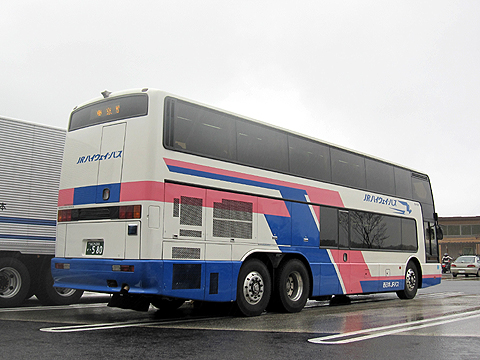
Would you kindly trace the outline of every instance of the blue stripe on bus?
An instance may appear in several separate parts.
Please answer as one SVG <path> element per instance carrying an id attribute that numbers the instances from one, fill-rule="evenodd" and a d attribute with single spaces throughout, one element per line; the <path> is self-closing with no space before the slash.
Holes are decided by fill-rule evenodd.
<path id="1" fill-rule="evenodd" d="M 76 188 L 74 190 L 73 205 L 81 205 L 99 203 L 103 203 L 120 202 L 120 195 L 121 183 L 113 183 L 111 184 L 105 184 L 88 186 Z M 103 192 L 107 187 L 110 191 L 110 195 L 108 200 L 103 200 Z"/>
<path id="2" fill-rule="evenodd" d="M 52 226 L 56 226 L 56 220 L 38 219 L 32 218 L 28 218 L 10 217 L 0 216 L 0 223 L 5 223 L 24 224 L 33 225 Z"/>
<path id="3" fill-rule="evenodd" d="M 41 236 L 18 235 L 4 234 L 0 234 L 0 239 L 5 239 L 24 240 L 37 240 L 37 241 L 41 240 L 46 241 L 55 241 L 56 239 L 55 237 Z"/>
<path id="4" fill-rule="evenodd" d="M 91 204 L 95 203 L 97 190 L 97 186 L 96 185 L 94 186 L 90 186 L 75 188 L 74 191 L 73 205 L 76 205 Z"/>

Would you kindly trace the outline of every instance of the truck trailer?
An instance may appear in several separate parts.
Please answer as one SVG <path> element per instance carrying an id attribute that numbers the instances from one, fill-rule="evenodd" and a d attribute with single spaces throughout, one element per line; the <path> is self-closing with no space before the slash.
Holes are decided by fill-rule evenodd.
<path id="1" fill-rule="evenodd" d="M 0 116 L 0 307 L 12 307 L 35 295 L 42 304 L 55 305 L 71 304 L 78 301 L 84 291 L 66 288 L 54 288 L 50 265 L 55 252 L 56 226 L 58 192 L 65 136 L 65 130 Z"/>

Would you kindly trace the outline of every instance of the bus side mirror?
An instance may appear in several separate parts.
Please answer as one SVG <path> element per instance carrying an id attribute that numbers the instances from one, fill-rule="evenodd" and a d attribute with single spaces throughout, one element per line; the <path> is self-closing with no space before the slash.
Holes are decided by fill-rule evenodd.
<path id="1" fill-rule="evenodd" d="M 436 227 L 436 236 L 437 240 L 442 240 L 444 236 L 442 228 L 438 225 Z"/>

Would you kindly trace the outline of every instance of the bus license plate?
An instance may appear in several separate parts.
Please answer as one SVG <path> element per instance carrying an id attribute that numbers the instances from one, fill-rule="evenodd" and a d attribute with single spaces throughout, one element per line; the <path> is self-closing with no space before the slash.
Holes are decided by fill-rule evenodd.
<path id="1" fill-rule="evenodd" d="M 94 241 L 87 241 L 86 248 L 86 255 L 99 255 L 97 256 L 103 255 L 104 247 L 104 241 L 102 240 L 98 240 Z"/>

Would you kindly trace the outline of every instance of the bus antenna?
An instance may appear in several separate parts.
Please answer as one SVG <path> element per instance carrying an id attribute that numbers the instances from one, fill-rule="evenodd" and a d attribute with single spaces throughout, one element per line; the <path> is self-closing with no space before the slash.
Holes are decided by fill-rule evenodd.
<path id="1" fill-rule="evenodd" d="M 108 98 L 112 92 L 111 92 L 107 90 L 104 91 L 100 93 L 102 94 L 104 98 Z"/>

